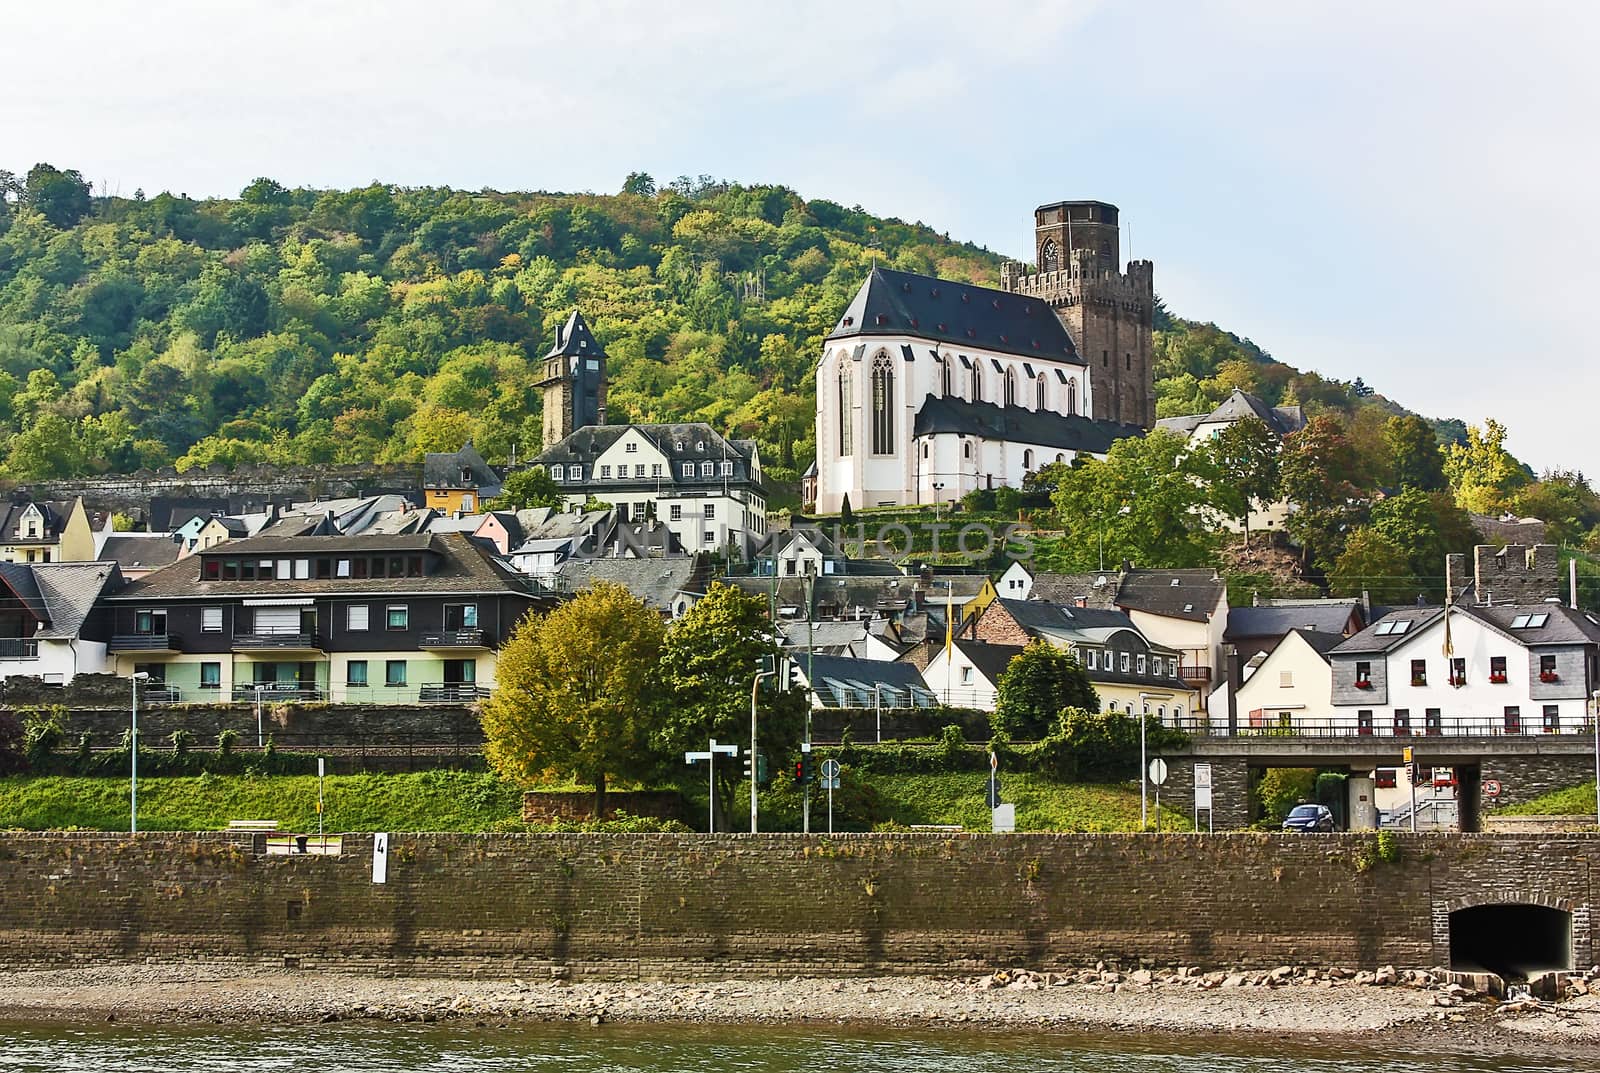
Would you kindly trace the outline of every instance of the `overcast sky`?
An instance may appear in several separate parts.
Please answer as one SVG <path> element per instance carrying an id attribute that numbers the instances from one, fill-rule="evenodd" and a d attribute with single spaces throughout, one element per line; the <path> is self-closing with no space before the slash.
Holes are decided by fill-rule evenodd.
<path id="1" fill-rule="evenodd" d="M 8 9 L 0 42 L 0 166 L 20 172 L 38 160 L 81 170 L 99 189 L 231 196 L 259 174 L 293 185 L 348 187 L 373 181 L 477 188 L 615 191 L 629 170 L 768 182 L 913 221 L 1021 258 L 1031 256 L 1031 209 L 1040 202 L 1089 197 L 1120 204 L 1133 254 L 1155 260 L 1157 288 L 1175 314 L 1218 321 L 1294 365 L 1369 384 L 1423 413 L 1508 423 L 1512 449 L 1537 468 L 1564 465 L 1600 476 L 1600 445 L 1584 430 L 1600 375 L 1585 328 L 1596 283 L 1600 6 L 1586 3 L 1176 3 L 873 3 L 345 3 L 287 0 L 258 4 L 146 0 L 138 4 L 31 4 Z"/>

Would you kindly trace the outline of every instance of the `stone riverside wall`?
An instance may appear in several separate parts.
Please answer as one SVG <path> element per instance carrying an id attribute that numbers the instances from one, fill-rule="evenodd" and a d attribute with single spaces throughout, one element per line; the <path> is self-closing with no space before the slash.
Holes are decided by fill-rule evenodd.
<path id="1" fill-rule="evenodd" d="M 171 467 L 125 475 L 45 481 L 27 487 L 37 499 L 71 500 L 81 496 L 92 506 L 146 509 L 152 496 L 213 498 L 248 497 L 256 501 L 295 502 L 392 492 L 419 492 L 422 486 L 421 463 L 275 467 L 268 465 L 243 465 L 231 471 L 220 465 L 192 469 L 181 474 Z"/>
<path id="2" fill-rule="evenodd" d="M 263 835 L 0 834 L 0 964 L 190 959 L 350 970 L 561 975 L 576 978 L 676 978 L 774 974 L 959 973 L 1010 965 L 1049 970 L 1106 959 L 1208 967 L 1291 964 L 1432 966 L 1448 961 L 1449 912 L 1485 902 L 1535 902 L 1571 911 L 1575 964 L 1591 964 L 1589 860 L 1600 846 L 1596 836 L 1399 836 L 1400 860 L 1379 862 L 1371 836 L 918 835 L 393 835 L 387 885 L 371 884 L 371 835 L 345 835 L 343 856 L 268 856 Z"/>

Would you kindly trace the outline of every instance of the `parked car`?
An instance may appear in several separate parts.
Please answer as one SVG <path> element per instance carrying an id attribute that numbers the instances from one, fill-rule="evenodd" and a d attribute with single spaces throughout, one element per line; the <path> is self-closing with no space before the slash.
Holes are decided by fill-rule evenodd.
<path id="1" fill-rule="evenodd" d="M 1293 807 L 1283 824 L 1283 831 L 1316 832 L 1331 832 L 1336 830 L 1336 823 L 1332 813 L 1326 806 L 1311 804 L 1304 804 Z"/>

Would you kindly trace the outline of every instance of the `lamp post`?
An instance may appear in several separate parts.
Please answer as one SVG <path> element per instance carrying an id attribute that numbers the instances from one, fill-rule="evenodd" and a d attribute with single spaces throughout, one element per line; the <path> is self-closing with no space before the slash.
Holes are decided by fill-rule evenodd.
<path id="1" fill-rule="evenodd" d="M 935 519 L 936 525 L 940 519 L 939 513 L 942 502 L 942 490 L 946 487 L 945 483 L 936 481 L 931 484 L 934 494 Z"/>
<path id="2" fill-rule="evenodd" d="M 138 734 L 137 716 L 138 710 L 138 685 L 140 680 L 146 680 L 150 677 L 148 672 L 136 672 L 131 675 L 132 693 L 130 747 L 131 764 L 130 785 L 130 834 L 136 834 L 138 830 L 137 773 Z"/>
<path id="3" fill-rule="evenodd" d="M 776 670 L 759 670 L 754 677 L 751 695 L 750 791 L 750 830 L 752 834 L 758 833 L 758 793 L 757 784 L 758 774 L 757 731 L 757 699 L 759 684 L 763 678 L 776 674 Z"/>
<path id="4" fill-rule="evenodd" d="M 1597 827 L 1600 827 L 1600 690 L 1595 690 L 1592 694 L 1594 705 L 1594 747 L 1596 782 L 1596 805 Z"/>
<path id="5" fill-rule="evenodd" d="M 264 735 L 262 705 L 262 693 L 264 686 L 261 682 L 256 682 L 254 688 L 255 713 L 257 718 L 258 730 L 258 749 L 264 748 Z"/>

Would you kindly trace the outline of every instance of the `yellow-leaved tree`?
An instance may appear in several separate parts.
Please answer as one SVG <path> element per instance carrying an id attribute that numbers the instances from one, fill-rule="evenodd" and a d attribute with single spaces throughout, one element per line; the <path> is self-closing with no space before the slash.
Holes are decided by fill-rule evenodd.
<path id="1" fill-rule="evenodd" d="M 658 665 L 665 630 L 660 616 L 621 586 L 601 581 L 551 612 L 525 620 L 502 650 L 496 668 L 497 687 L 482 709 L 488 763 L 503 777 L 525 784 L 548 772 L 561 773 L 596 788 L 596 817 L 605 816 L 605 793 L 610 780 L 646 776 L 654 765 L 648 741 L 662 715 Z"/>

